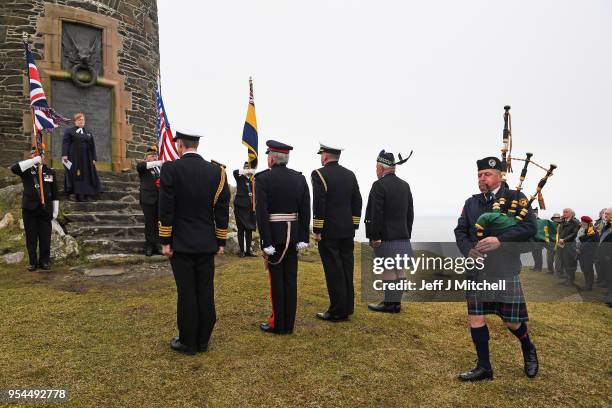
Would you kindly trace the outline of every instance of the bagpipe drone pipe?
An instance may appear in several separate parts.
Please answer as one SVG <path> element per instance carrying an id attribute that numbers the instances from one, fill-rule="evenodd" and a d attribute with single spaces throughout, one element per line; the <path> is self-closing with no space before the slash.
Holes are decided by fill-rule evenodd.
<path id="1" fill-rule="evenodd" d="M 498 236 L 524 220 L 537 197 L 540 210 L 545 208 L 542 191 L 548 180 L 552 175 L 557 166 L 552 164 L 546 169 L 532 160 L 533 153 L 527 153 L 525 160 L 511 157 L 512 140 L 510 106 L 505 106 L 502 154 L 502 195 L 493 203 L 492 210 L 483 214 L 477 219 L 475 227 L 478 239 L 490 236 Z M 520 194 L 526 177 L 528 168 L 530 164 L 546 171 L 545 175 L 541 178 L 533 195 L 528 199 Z M 524 165 L 521 172 L 519 183 L 514 191 L 507 188 L 506 175 L 512 172 L 511 160 L 523 161 Z"/>

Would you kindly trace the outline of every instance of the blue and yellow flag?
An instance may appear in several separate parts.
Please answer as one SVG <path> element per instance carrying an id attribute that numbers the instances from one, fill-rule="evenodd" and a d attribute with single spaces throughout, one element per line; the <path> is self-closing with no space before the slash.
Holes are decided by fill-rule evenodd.
<path id="1" fill-rule="evenodd" d="M 248 107 L 247 114 L 243 130 L 242 143 L 248 148 L 248 161 L 250 169 L 254 169 L 257 167 L 258 159 L 258 135 L 256 115 L 255 110 L 252 78 L 249 79 L 250 91 L 249 103 Z"/>

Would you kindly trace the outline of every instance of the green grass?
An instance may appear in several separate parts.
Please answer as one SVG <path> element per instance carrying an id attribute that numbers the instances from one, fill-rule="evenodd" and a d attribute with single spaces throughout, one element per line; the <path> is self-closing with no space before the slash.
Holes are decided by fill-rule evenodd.
<path id="1" fill-rule="evenodd" d="M 464 303 L 405 303 L 400 315 L 381 315 L 368 312 L 360 302 L 350 322 L 330 324 L 316 320 L 314 314 L 327 308 L 327 292 L 318 258 L 312 255 L 300 261 L 298 312 L 294 336 L 278 336 L 262 333 L 257 327 L 269 314 L 268 281 L 259 259 L 219 258 L 216 279 L 217 322 L 209 352 L 192 358 L 171 352 L 167 342 L 175 335 L 176 290 L 167 263 L 143 265 L 120 277 L 84 278 L 59 267 L 51 274 L 26 273 L 20 268 L 0 268 L 0 336 L 0 388 L 51 387 L 69 389 L 71 407 L 153 407 L 256 406 L 385 406 L 498 406 L 505 407 L 560 406 L 610 406 L 611 310 L 599 303 L 529 303 L 531 335 L 538 348 L 541 365 L 540 376 L 530 380 L 523 375 L 519 343 L 494 316 L 489 318 L 492 357 L 496 378 L 492 383 L 464 384 L 455 380 L 456 373 L 472 367 L 476 356 L 466 327 L 466 312 Z M 531 281 L 548 279 L 543 275 L 525 273 L 526 288 Z"/>

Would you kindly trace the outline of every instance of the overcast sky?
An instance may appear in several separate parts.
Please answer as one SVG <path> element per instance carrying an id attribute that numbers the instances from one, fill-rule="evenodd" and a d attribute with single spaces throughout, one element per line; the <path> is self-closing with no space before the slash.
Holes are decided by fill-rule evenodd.
<path id="1" fill-rule="evenodd" d="M 196 130 L 206 135 L 199 150 L 206 159 L 216 159 L 234 170 L 247 159 L 241 138 L 248 101 L 248 78 L 253 75 L 259 136 L 260 169 L 265 169 L 265 140 L 276 139 L 295 146 L 289 166 L 307 175 L 320 165 L 317 152 L 319 140 L 345 147 L 340 162 L 356 172 L 365 201 L 375 174 L 375 159 L 380 149 L 407 154 L 414 149 L 413 158 L 396 172 L 412 186 L 416 215 L 459 215 L 464 200 L 477 191 L 475 160 L 488 155 L 500 155 L 504 104 L 512 105 L 514 155 L 522 158 L 530 150 L 534 160 L 546 166 L 554 162 L 560 167 L 544 190 L 549 215 L 569 205 L 579 213 L 595 215 L 601 207 L 612 206 L 612 183 L 604 175 L 609 173 L 610 139 L 612 132 L 612 4 L 609 0 L 467 1 L 312 0 L 307 2 L 268 0 L 209 2 L 158 0 L 162 83 L 165 106 L 173 129 Z M 531 194 L 543 172 L 532 167 L 526 183 L 526 193 Z M 508 179 L 513 188 L 519 179 L 516 173 Z"/>

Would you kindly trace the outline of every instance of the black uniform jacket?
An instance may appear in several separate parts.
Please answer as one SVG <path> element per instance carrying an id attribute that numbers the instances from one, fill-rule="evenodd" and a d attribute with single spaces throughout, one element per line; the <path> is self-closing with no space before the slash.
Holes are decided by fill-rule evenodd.
<path id="1" fill-rule="evenodd" d="M 485 268 L 481 271 L 472 270 L 472 274 L 478 274 L 482 276 L 511 277 L 520 273 L 521 266 L 520 255 L 521 251 L 519 243 L 525 243 L 537 233 L 536 217 L 530 207 L 525 219 L 497 236 L 502 245 L 499 249 L 488 253 L 484 262 Z M 478 241 L 475 224 L 479 216 L 486 212 L 491 212 L 494 200 L 487 204 L 484 194 L 480 193 L 472 196 L 466 200 L 457 226 L 454 231 L 457 244 L 463 255 L 467 257 L 470 250 L 475 247 Z M 524 194 L 502 186 L 495 196 L 496 199 L 505 196 L 508 203 L 517 200 L 526 199 Z"/>
<path id="2" fill-rule="evenodd" d="M 227 230 L 229 218 L 229 206 L 230 194 L 224 169 L 203 159 L 200 155 L 193 153 L 187 153 L 177 160 L 165 162 L 161 170 L 161 181 L 159 203 L 159 233 L 161 245 L 172 244 L 173 251 L 188 253 L 216 253 L 219 246 L 224 246 L 227 236 Z"/>
<path id="3" fill-rule="evenodd" d="M 156 205 L 159 197 L 159 188 L 155 181 L 160 179 L 160 167 L 158 167 L 147 169 L 147 162 L 145 161 L 137 164 L 136 168 L 138 172 L 140 180 L 140 203 L 143 205 Z"/>
<path id="4" fill-rule="evenodd" d="M 22 172 L 18 162 L 11 167 L 12 172 L 17 175 L 22 179 L 23 186 L 22 203 L 22 209 L 33 210 L 37 208 L 41 205 L 40 194 L 40 187 L 38 171 L 38 165 L 34 166 Z M 58 191 L 55 171 L 44 164 L 42 168 L 43 180 L 43 189 L 45 200 L 45 208 L 51 215 L 53 211 L 52 201 L 58 200 Z"/>
<path id="5" fill-rule="evenodd" d="M 265 248 L 271 245 L 285 245 L 287 232 L 286 222 L 269 222 L 269 214 L 285 214 L 298 213 L 298 222 L 291 222 L 290 235 L 290 243 L 309 242 L 310 206 L 310 192 L 305 178 L 302 174 L 283 165 L 277 165 L 256 175 L 256 208 L 257 220 L 261 241 L 261 247 Z"/>
<path id="6" fill-rule="evenodd" d="M 350 238 L 355 236 L 355 230 L 359 227 L 362 205 L 362 199 L 356 177 L 353 172 L 340 165 L 337 161 L 327 163 L 324 167 L 312 172 L 313 204 L 313 232 L 322 234 L 322 238 L 333 239 Z"/>
<path id="7" fill-rule="evenodd" d="M 369 195 L 366 211 L 365 225 L 366 227 L 366 237 L 371 240 L 380 240 L 387 241 L 405 239 L 410 239 L 411 235 L 414 216 L 413 200 L 409 184 L 392 173 L 389 173 L 384 176 L 373 183 Z"/>

